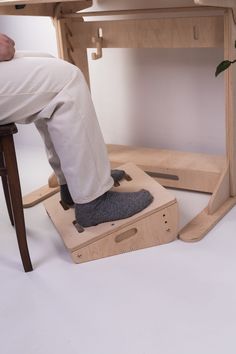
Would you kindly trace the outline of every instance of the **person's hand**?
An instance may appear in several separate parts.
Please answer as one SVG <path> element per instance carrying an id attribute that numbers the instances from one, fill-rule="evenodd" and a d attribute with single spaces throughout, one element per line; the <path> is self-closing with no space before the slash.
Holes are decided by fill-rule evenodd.
<path id="1" fill-rule="evenodd" d="M 0 61 L 7 61 L 12 59 L 15 53 L 15 42 L 10 38 L 4 34 L 1 34 L 0 32 Z"/>

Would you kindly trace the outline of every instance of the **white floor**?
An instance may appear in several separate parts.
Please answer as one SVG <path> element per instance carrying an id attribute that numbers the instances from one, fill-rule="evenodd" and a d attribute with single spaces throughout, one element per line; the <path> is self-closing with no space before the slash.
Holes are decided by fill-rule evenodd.
<path id="1" fill-rule="evenodd" d="M 14 230 L 9 223 L 1 190 L 0 201 L 1 205 L 0 224 L 1 235 L 0 242 L 0 350 L 2 354 L 141 354 L 236 354 L 236 334 L 236 208 L 230 211 L 220 223 L 200 242 L 192 244 L 176 241 L 170 244 L 78 265 L 74 264 L 51 223 L 42 205 L 25 210 L 29 249 L 34 267 L 34 272 L 24 274 L 19 256 Z M 24 194 L 44 184 L 51 172 L 42 149 L 23 150 L 18 148 L 18 160 L 21 173 L 22 188 Z M 179 202 L 182 226 L 207 204 L 209 196 L 196 193 L 174 191 Z"/>

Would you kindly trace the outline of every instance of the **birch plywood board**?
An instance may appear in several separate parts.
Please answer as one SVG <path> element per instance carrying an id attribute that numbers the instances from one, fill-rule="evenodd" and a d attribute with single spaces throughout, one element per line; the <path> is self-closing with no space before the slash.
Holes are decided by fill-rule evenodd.
<path id="1" fill-rule="evenodd" d="M 157 0 L 155 5 L 156 5 L 157 8 L 163 8 L 168 7 L 166 8 L 173 7 L 189 7 L 187 6 L 194 7 L 195 5 L 195 1 L 193 0 Z M 19 0 L 0 0 L 0 6 L 1 4 L 5 5 L 16 4 L 20 4 L 24 3 L 25 4 L 44 3 L 53 2 L 57 2 L 57 0 L 23 0 L 25 1 Z M 63 0 L 63 2 L 80 2 L 84 0 L 82 0 Z"/>
<path id="2" fill-rule="evenodd" d="M 155 176 L 158 178 L 158 182 L 167 187 L 179 188 L 205 192 L 211 193 L 213 192 L 226 165 L 225 157 L 221 156 L 166 150 L 162 150 L 116 145 L 108 145 L 108 152 L 112 167 L 115 168 L 120 165 L 131 161 L 145 171 L 153 175 L 160 174 L 160 176 Z"/>
<path id="3" fill-rule="evenodd" d="M 107 21 L 95 21 L 83 22 L 79 21 L 75 18 L 71 19 L 70 24 L 72 32 L 77 34 L 73 39 L 73 48 L 94 48 L 92 37 L 96 36 L 99 28 L 102 28 L 103 38 L 102 48 L 185 48 L 218 47 L 223 47 L 223 16 L 197 16 L 185 18 L 171 18 L 143 19 Z"/>
<path id="4" fill-rule="evenodd" d="M 144 210 L 129 218 L 111 222 L 103 223 L 93 227 L 85 228 L 83 232 L 78 232 L 73 223 L 75 217 L 73 208 L 65 211 L 61 206 L 58 193 L 44 202 L 45 207 L 51 219 L 63 240 L 67 249 L 71 252 L 74 261 L 79 262 L 95 259 L 111 255 L 165 243 L 172 241 L 177 237 L 178 221 L 178 213 L 176 200 L 174 196 L 153 179 L 146 174 L 134 164 L 129 163 L 119 167 L 124 170 L 133 179 L 130 181 L 123 180 L 119 186 L 112 189 L 122 192 L 135 191 L 142 189 L 148 189 L 154 197 L 153 202 Z M 82 257 L 79 251 L 80 258 L 77 253 L 78 250 L 83 251 L 86 256 Z"/>

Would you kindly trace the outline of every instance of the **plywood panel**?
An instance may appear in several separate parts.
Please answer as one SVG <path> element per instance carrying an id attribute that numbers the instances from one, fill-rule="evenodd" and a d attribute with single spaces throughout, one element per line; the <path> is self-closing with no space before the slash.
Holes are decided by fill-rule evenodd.
<path id="1" fill-rule="evenodd" d="M 107 21 L 81 22 L 72 18 L 72 32 L 77 34 L 73 39 L 73 48 L 83 47 L 88 48 L 94 48 L 92 37 L 96 36 L 99 28 L 102 28 L 103 44 L 103 48 L 184 48 L 207 47 L 218 47 L 223 46 L 223 16 L 218 16 L 208 17 L 169 18 L 153 19 L 123 20 Z"/>
<path id="2" fill-rule="evenodd" d="M 155 173 L 164 175 L 162 178 L 161 175 L 157 176 L 158 182 L 167 187 L 179 188 L 212 193 L 213 192 L 226 165 L 225 158 L 222 156 L 175 151 L 133 147 L 117 145 L 108 145 L 108 152 L 111 163 L 114 168 L 122 164 L 123 163 L 132 162 L 141 168 L 145 171 L 151 172 L 154 177 Z"/>
<path id="3" fill-rule="evenodd" d="M 178 209 L 175 197 L 171 192 L 166 190 L 153 179 L 147 175 L 133 164 L 127 164 L 119 167 L 127 172 L 132 177 L 131 181 L 122 181 L 119 187 L 113 187 L 117 191 L 123 192 L 130 191 L 136 191 L 143 188 L 149 190 L 154 198 L 153 202 L 144 210 L 129 218 L 100 224 L 96 226 L 85 228 L 82 232 L 78 232 L 73 223 L 75 217 L 73 209 L 64 210 L 59 203 L 59 194 L 55 195 L 44 202 L 45 208 L 62 238 L 68 251 L 71 253 L 75 262 L 80 262 L 99 258 L 133 250 L 166 243 L 176 239 L 178 230 Z"/>

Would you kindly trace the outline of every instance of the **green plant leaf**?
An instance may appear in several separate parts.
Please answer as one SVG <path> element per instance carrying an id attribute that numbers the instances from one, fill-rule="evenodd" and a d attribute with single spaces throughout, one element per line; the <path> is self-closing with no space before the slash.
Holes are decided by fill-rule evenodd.
<path id="1" fill-rule="evenodd" d="M 225 60 L 223 61 L 217 66 L 215 74 L 216 77 L 222 72 L 229 68 L 229 67 L 232 63 L 232 62 L 228 60 Z"/>

